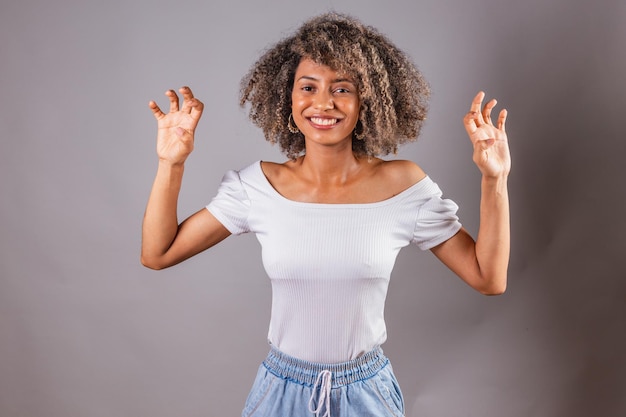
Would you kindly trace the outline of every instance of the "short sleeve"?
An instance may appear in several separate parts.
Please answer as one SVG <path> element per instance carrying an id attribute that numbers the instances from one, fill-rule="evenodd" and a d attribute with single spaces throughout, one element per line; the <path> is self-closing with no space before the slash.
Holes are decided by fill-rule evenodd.
<path id="1" fill-rule="evenodd" d="M 441 198 L 442 193 L 438 186 L 434 182 L 430 182 L 429 187 L 429 192 L 430 196 L 420 205 L 416 219 L 412 242 L 418 246 L 421 250 L 428 250 L 444 242 L 455 235 L 462 227 L 457 215 L 458 206 L 451 200 Z"/>
<path id="2" fill-rule="evenodd" d="M 232 233 L 236 235 L 249 232 L 248 217 L 250 209 L 250 201 L 248 195 L 245 190 L 238 171 L 231 170 L 226 172 L 219 187 L 216 195 L 206 207 L 221 224 Z"/>

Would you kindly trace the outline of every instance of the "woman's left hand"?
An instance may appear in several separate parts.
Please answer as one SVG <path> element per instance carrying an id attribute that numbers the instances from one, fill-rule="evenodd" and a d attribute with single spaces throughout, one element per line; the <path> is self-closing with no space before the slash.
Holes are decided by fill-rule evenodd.
<path id="1" fill-rule="evenodd" d="M 505 123 L 508 112 L 504 109 L 500 111 L 496 125 L 492 124 L 491 113 L 497 102 L 495 99 L 490 100 L 481 110 L 482 102 L 486 94 L 481 91 L 475 97 L 472 102 L 470 110 L 465 116 L 463 121 L 466 130 L 472 142 L 474 148 L 473 159 L 484 177 L 500 177 L 509 175 L 511 165 L 511 161 L 508 144 L 507 136 L 505 130 Z"/>

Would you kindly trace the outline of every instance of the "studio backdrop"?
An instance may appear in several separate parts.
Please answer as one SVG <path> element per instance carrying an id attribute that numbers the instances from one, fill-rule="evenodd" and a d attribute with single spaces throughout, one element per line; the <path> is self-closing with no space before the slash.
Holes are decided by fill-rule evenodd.
<path id="1" fill-rule="evenodd" d="M 157 272 L 142 267 L 139 260 L 142 215 L 156 169 L 156 124 L 146 103 L 153 99 L 166 108 L 165 90 L 189 84 L 205 105 L 194 152 L 187 163 L 179 207 L 181 219 L 203 207 L 214 195 L 225 170 L 242 168 L 257 160 L 284 161 L 278 149 L 269 145 L 238 104 L 239 80 L 264 50 L 314 15 L 332 10 L 350 14 L 379 29 L 411 56 L 433 88 L 429 116 L 419 142 L 403 147 L 396 157 L 416 161 L 460 207 L 460 220 L 473 235 L 477 232 L 481 176 L 472 161 L 472 149 L 461 122 L 476 91 L 483 90 L 510 111 L 507 127 L 514 164 L 510 180 L 512 248 L 508 291 L 500 297 L 485 297 L 468 288 L 429 253 L 412 247 L 402 250 L 392 276 L 386 309 L 389 341 L 384 345 L 404 392 L 408 416 L 553 417 L 626 416 L 626 269 L 624 265 L 626 194 L 624 182 L 626 91 L 626 2 L 619 0 L 588 2 L 530 0 L 280 1 L 108 0 L 2 1 L 0 11 L 0 417 L 194 417 L 239 415 L 257 368 L 266 354 L 271 292 L 255 236 L 230 237 L 220 245 L 174 268 Z"/>

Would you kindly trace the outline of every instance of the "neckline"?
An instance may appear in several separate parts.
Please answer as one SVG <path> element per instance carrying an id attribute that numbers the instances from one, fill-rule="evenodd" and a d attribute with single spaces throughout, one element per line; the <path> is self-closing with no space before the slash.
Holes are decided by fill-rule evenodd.
<path id="1" fill-rule="evenodd" d="M 290 204 L 304 207 L 323 208 L 370 208 L 390 204 L 419 188 L 424 187 L 430 176 L 427 175 L 412 185 L 400 192 L 386 199 L 378 201 L 366 203 L 316 203 L 299 201 L 290 199 L 284 196 L 274 187 L 266 176 L 261 166 L 263 161 L 260 160 L 256 162 L 255 166 L 265 186 L 269 189 L 272 194 L 281 200 Z"/>

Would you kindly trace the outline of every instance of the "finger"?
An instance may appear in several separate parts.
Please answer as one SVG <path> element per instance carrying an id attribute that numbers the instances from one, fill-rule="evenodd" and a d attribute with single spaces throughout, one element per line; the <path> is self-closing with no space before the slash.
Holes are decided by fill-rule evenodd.
<path id="1" fill-rule="evenodd" d="M 187 86 L 184 86 L 179 89 L 180 94 L 184 96 L 182 97 L 185 99 L 190 99 L 194 97 L 193 94 L 192 90 Z"/>
<path id="2" fill-rule="evenodd" d="M 483 118 L 486 124 L 493 125 L 491 118 L 491 113 L 493 109 L 497 103 L 497 100 L 493 99 L 487 103 L 483 109 Z"/>
<path id="3" fill-rule="evenodd" d="M 506 109 L 504 109 L 500 111 L 498 119 L 498 129 L 503 130 L 501 131 L 506 132 L 505 127 L 506 120 L 508 113 Z"/>
<path id="4" fill-rule="evenodd" d="M 150 109 L 151 109 L 155 118 L 159 119 L 163 117 L 165 115 L 164 114 L 156 103 L 155 101 L 150 101 L 148 104 Z"/>
<path id="5" fill-rule="evenodd" d="M 184 99 L 182 111 L 188 112 L 194 119 L 198 120 L 203 112 L 204 105 L 201 101 L 195 98 L 192 91 L 188 86 L 180 87 L 179 93 L 180 92 Z"/>
<path id="6" fill-rule="evenodd" d="M 472 102 L 470 107 L 470 111 L 465 115 L 464 120 L 464 124 L 467 132 L 471 135 L 485 122 L 482 117 L 481 110 L 482 101 L 484 98 L 484 92 L 480 91 L 474 98 Z"/>
<path id="7" fill-rule="evenodd" d="M 183 99 L 183 105 L 181 110 L 186 112 L 190 112 L 191 108 L 190 106 L 191 102 L 194 97 L 192 92 L 190 88 L 188 86 L 184 86 L 179 89 L 179 93 L 182 95 Z"/>
<path id="8" fill-rule="evenodd" d="M 482 91 L 479 91 L 472 101 L 470 108 L 470 113 L 474 114 L 474 119 L 477 126 L 484 124 L 484 121 L 481 112 L 482 102 L 486 94 Z"/>
<path id="9" fill-rule="evenodd" d="M 194 97 L 191 101 L 193 102 L 189 105 L 191 106 L 191 110 L 190 114 L 193 119 L 198 120 L 201 116 L 204 108 L 204 104 L 199 100 L 195 98 Z"/>
<path id="10" fill-rule="evenodd" d="M 470 111 L 464 116 L 463 121 L 465 127 L 467 132 L 470 134 L 474 133 L 477 129 L 478 126 L 476 120 L 476 112 Z"/>
<path id="11" fill-rule="evenodd" d="M 170 112 L 175 112 L 179 111 L 179 99 L 175 91 L 171 90 L 169 90 L 164 94 L 169 98 L 170 104 Z"/>

